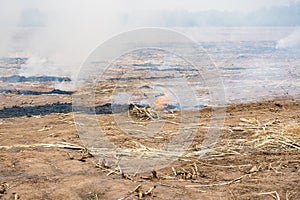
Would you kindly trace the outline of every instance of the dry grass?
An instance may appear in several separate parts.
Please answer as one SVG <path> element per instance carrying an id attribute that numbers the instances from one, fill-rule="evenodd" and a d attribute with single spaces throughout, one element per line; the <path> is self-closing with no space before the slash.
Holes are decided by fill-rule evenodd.
<path id="1" fill-rule="evenodd" d="M 9 146 L 0 146 L 0 149 L 5 149 L 5 150 L 17 148 L 22 148 L 20 149 L 27 148 L 36 148 L 40 147 L 49 148 L 62 148 L 78 150 L 84 150 L 85 148 L 85 147 L 63 142 L 62 142 L 58 144 L 46 144 L 42 143 L 36 144 L 31 144 L 25 145 L 21 144 L 17 144 Z"/>
<path id="2" fill-rule="evenodd" d="M 185 157 L 190 157 L 201 156 L 205 155 L 205 157 L 218 157 L 234 155 L 243 155 L 249 153 L 249 152 L 264 151 L 278 152 L 288 150 L 296 151 L 300 151 L 300 127 L 296 125 L 291 127 L 274 126 L 278 123 L 275 121 L 270 121 L 266 123 L 262 124 L 256 119 L 250 119 L 240 118 L 241 122 L 244 122 L 238 126 L 228 128 L 231 131 L 238 131 L 242 133 L 244 132 L 250 134 L 249 138 L 239 139 L 226 139 L 220 140 L 216 143 L 212 145 L 212 147 L 204 152 L 200 150 L 201 151 L 192 151 L 185 155 Z"/>
<path id="3" fill-rule="evenodd" d="M 239 119 L 244 123 L 238 126 L 229 128 L 236 130 L 253 133 L 249 138 L 239 139 L 226 139 L 220 140 L 209 149 L 204 150 L 194 149 L 191 150 L 182 157 L 184 158 L 199 158 L 201 157 L 210 158 L 240 155 L 245 155 L 250 152 L 265 151 L 277 152 L 287 150 L 300 151 L 300 127 L 296 125 L 295 126 L 287 127 L 274 126 L 274 121 L 269 122 L 262 124 L 256 119 L 250 119 L 243 118 Z M 124 156 L 130 156 L 139 154 L 143 154 L 143 156 L 156 157 L 161 157 L 164 159 L 171 159 L 180 155 L 180 152 L 167 152 L 159 149 L 147 147 L 140 145 L 140 147 L 136 147 L 132 149 L 121 149 Z M 0 149 L 23 148 L 34 148 L 38 147 L 55 148 L 66 148 L 80 150 L 84 149 L 84 147 L 67 143 L 62 143 L 58 144 L 32 144 L 26 145 L 18 144 L 10 146 L 0 146 Z M 159 116 L 149 107 L 140 107 L 134 106 L 130 111 L 132 115 L 141 120 L 148 120 Z M 100 151 L 105 153 L 105 148 Z"/>
<path id="4" fill-rule="evenodd" d="M 132 109 L 130 109 L 129 113 L 131 113 L 129 114 L 137 119 L 142 120 L 146 120 L 155 119 L 159 117 L 156 111 L 155 111 L 149 106 L 145 106 L 141 107 L 134 104 Z"/>

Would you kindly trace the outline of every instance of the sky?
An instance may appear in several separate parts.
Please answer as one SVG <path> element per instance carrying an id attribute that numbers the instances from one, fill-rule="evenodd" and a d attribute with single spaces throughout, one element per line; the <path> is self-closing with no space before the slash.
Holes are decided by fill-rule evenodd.
<path id="1" fill-rule="evenodd" d="M 93 14 L 97 10 L 97 16 L 114 15 L 118 14 L 120 12 L 129 12 L 139 10 L 149 11 L 150 10 L 184 10 L 194 12 L 208 10 L 250 12 L 254 10 L 276 6 L 288 5 L 292 2 L 300 2 L 300 0 L 208 0 L 136 0 L 111 0 L 107 1 L 99 0 L 47 0 L 10 0 L 12 1 L 4 0 L 0 0 L 0 11 L 1 22 L 3 23 L 7 17 L 11 20 L 16 20 L 21 11 L 30 8 L 37 8 L 47 13 L 55 13 L 63 12 L 67 13 L 72 12 L 76 12 L 80 13 L 88 11 L 89 14 Z M 76 16 L 79 18 L 83 16 Z"/>
<path id="2" fill-rule="evenodd" d="M 176 0 L 134 0 L 126 0 L 121 2 L 121 7 L 125 10 L 142 10 L 149 9 L 158 10 L 156 9 L 165 10 L 180 10 L 197 11 L 210 10 L 210 9 L 222 11 L 236 11 L 249 12 L 261 8 L 273 6 L 283 5 L 287 5 L 292 1 L 288 0 Z M 293 2 L 300 2 L 298 0 Z"/>

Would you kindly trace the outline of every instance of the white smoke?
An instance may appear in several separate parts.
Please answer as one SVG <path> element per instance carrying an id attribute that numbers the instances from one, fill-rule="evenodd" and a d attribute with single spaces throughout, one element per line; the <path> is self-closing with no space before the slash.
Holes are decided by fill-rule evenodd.
<path id="1" fill-rule="evenodd" d="M 32 76 L 40 75 L 73 76 L 75 75 L 80 65 L 93 49 L 110 37 L 110 36 L 126 29 L 120 22 L 118 18 L 120 10 L 118 7 L 119 0 L 105 1 L 90 0 L 86 2 L 74 0 L 67 0 L 61 1 L 57 4 L 52 1 L 47 1 L 29 0 L 25 2 L 18 0 L 2 2 L 0 2 L 4 7 L 0 8 L 0 23 L 1 35 L 0 40 L 1 44 L 0 49 L 0 57 L 19 55 L 24 56 L 30 55 L 26 65 L 24 65 L 20 72 L 21 75 Z"/>
<path id="2" fill-rule="evenodd" d="M 33 54 L 26 62 L 26 64 L 22 66 L 21 70 L 20 70 L 19 74 L 23 76 L 41 76 L 45 75 L 50 76 L 57 76 L 58 74 L 61 76 L 65 76 L 69 77 L 72 76 L 72 73 L 68 67 L 62 67 L 58 64 L 53 61 L 49 60 L 49 58 L 40 56 L 35 54 Z"/>
<path id="3" fill-rule="evenodd" d="M 59 1 L 53 0 L 14 0 L 8 1 L 4 0 L 0 0 L 0 57 L 19 54 L 20 55 L 32 55 L 20 73 L 27 76 L 34 75 L 61 75 L 74 76 L 77 72 L 80 65 L 88 56 L 91 51 L 104 41 L 108 39 L 113 35 L 138 27 L 153 26 L 177 26 L 179 25 L 190 26 L 189 21 L 197 16 L 201 19 L 196 13 L 199 11 L 215 9 L 220 11 L 225 10 L 231 10 L 233 5 L 238 6 L 232 10 L 239 10 L 245 11 L 249 9 L 249 5 L 265 6 L 269 4 L 269 0 L 261 1 L 256 0 L 257 4 L 249 0 L 239 4 L 237 0 L 230 0 L 221 3 L 219 0 L 205 1 L 192 0 L 184 1 L 176 1 L 168 0 L 164 1 L 154 0 L 130 0 L 126 1 L 120 0 L 101 1 L 97 0 L 90 0 L 86 1 L 76 0 L 63 0 Z M 289 41 L 282 41 L 278 46 L 284 46 Z M 210 21 L 210 15 L 209 17 L 203 21 Z M 271 5 L 279 4 L 277 1 Z M 190 12 L 195 12 L 191 16 Z"/>
<path id="4" fill-rule="evenodd" d="M 293 49 L 299 49 L 300 47 L 300 28 L 294 31 L 289 35 L 288 36 L 281 39 L 277 42 L 276 48 L 280 49 L 284 48 Z"/>

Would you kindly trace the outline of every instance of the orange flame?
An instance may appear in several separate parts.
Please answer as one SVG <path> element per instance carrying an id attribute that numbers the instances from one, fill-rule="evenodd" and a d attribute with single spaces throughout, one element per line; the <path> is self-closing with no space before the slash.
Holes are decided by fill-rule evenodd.
<path id="1" fill-rule="evenodd" d="M 10 57 L 20 58 L 19 57 L 29 58 L 33 55 L 32 54 L 31 52 L 24 53 L 26 52 L 17 52 L 19 51 L 15 52 L 14 54 L 10 54 Z"/>
<path id="2" fill-rule="evenodd" d="M 169 103 L 171 100 L 171 98 L 169 94 L 168 93 L 164 93 L 164 95 L 159 97 L 155 102 L 154 105 L 155 103 L 155 108 L 158 109 L 162 109 L 166 107 Z"/>
<path id="3" fill-rule="evenodd" d="M 30 58 L 32 55 L 32 53 L 30 52 L 26 53 L 25 56 L 26 58 Z"/>

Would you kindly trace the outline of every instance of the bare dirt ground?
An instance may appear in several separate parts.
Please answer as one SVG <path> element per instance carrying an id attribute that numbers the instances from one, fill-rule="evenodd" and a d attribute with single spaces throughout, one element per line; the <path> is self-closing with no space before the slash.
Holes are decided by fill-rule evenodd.
<path id="1" fill-rule="evenodd" d="M 201 119 L 200 130 L 188 153 L 177 161 L 169 164 L 166 168 L 146 173 L 126 174 L 101 163 L 84 148 L 78 136 L 75 125 L 73 115 L 67 103 L 71 103 L 70 95 L 51 94 L 33 95 L 20 95 L 3 93 L 1 95 L 0 122 L 0 199 L 174 199 L 280 199 L 295 200 L 300 198 L 300 104 L 299 100 L 286 99 L 244 104 L 232 105 L 227 107 L 225 123 L 221 136 L 216 145 L 207 157 L 201 158 L 197 156 L 205 131 L 205 123 L 210 120 L 210 108 L 205 108 L 200 111 Z M 114 135 L 114 123 L 107 123 L 105 129 Z M 108 122 L 113 120 L 110 114 L 103 114 L 98 117 Z M 116 140 L 120 145 L 125 144 L 128 138 L 123 138 Z M 39 109 L 41 114 L 31 113 L 32 109 Z"/>

